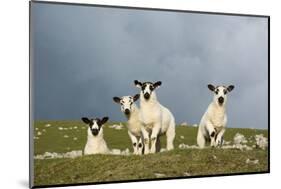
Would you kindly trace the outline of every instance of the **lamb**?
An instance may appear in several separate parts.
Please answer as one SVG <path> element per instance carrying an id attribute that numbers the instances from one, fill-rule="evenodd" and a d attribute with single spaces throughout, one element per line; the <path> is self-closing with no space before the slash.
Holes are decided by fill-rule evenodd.
<path id="1" fill-rule="evenodd" d="M 213 101 L 211 102 L 202 118 L 198 128 L 197 141 L 197 143 L 200 148 L 204 148 L 205 146 L 206 141 L 210 141 L 211 148 L 212 147 L 218 147 L 222 146 L 223 142 L 223 136 L 225 132 L 225 128 L 227 123 L 226 106 L 227 98 L 227 93 L 231 92 L 234 88 L 233 84 L 227 87 L 223 86 L 218 86 L 216 87 L 210 84 L 209 83 L 208 87 L 214 94 Z"/>
<path id="2" fill-rule="evenodd" d="M 157 142 L 159 142 L 159 135 L 166 134 L 167 140 L 167 150 L 172 150 L 174 147 L 173 143 L 175 136 L 175 120 L 172 114 L 167 108 L 163 106 L 158 102 L 156 94 L 155 89 L 159 88 L 162 83 L 163 82 L 159 81 L 154 83 L 150 82 L 142 82 L 135 80 L 135 86 L 141 89 L 140 96 L 140 114 L 142 125 L 141 129 L 144 139 L 144 154 L 152 153 L 156 153 Z M 149 144 L 151 141 L 151 147 L 149 150 Z"/>
<path id="3" fill-rule="evenodd" d="M 140 96 L 141 95 L 137 94 L 133 97 L 131 96 L 115 97 L 113 99 L 116 103 L 120 104 L 121 108 L 121 110 L 125 115 L 128 121 L 127 128 L 128 126 L 128 134 L 132 142 L 134 153 L 135 154 L 140 156 L 143 152 L 143 139 L 141 129 L 142 124 L 141 123 L 139 113 L 139 109 L 135 103 L 139 98 Z"/>
<path id="4" fill-rule="evenodd" d="M 109 153 L 109 150 L 105 141 L 103 137 L 103 130 L 102 126 L 107 122 L 109 118 L 108 117 L 104 117 L 101 119 L 98 118 L 94 119 L 90 119 L 86 117 L 84 117 L 83 116 L 82 121 L 89 126 L 88 130 L 87 131 L 88 136 L 87 137 L 87 142 L 84 149 L 84 155 L 95 154 L 105 154 Z"/>

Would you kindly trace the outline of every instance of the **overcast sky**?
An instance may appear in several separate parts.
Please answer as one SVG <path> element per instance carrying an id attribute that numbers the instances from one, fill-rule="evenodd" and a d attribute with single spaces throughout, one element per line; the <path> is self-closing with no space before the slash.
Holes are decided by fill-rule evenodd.
<path id="1" fill-rule="evenodd" d="M 132 82 L 136 79 L 143 81 L 162 81 L 162 85 L 157 91 L 157 95 L 160 102 L 171 110 L 175 117 L 177 123 L 186 122 L 192 124 L 198 123 L 214 95 L 207 89 L 207 84 L 211 83 L 215 85 L 235 85 L 235 89 L 229 94 L 227 103 L 228 127 L 268 128 L 268 93 L 268 82 L 267 78 L 268 68 L 268 27 L 266 18 L 171 12 L 124 9 L 104 8 L 85 6 L 61 5 L 33 3 L 32 8 L 31 26 L 32 42 L 32 59 L 34 79 L 33 81 L 34 111 L 35 120 L 54 120 L 79 119 L 83 116 L 98 117 L 109 116 L 111 121 L 126 121 L 118 105 L 113 102 L 112 96 L 136 95 L 139 91 Z"/>

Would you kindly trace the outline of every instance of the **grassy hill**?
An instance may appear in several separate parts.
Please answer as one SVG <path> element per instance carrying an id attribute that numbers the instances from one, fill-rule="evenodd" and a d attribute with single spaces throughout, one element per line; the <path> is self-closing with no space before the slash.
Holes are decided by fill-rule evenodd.
<path id="1" fill-rule="evenodd" d="M 66 184 L 80 183 L 144 179 L 163 178 L 191 176 L 235 173 L 256 172 L 264 172 L 268 171 L 268 150 L 255 149 L 247 151 L 242 151 L 238 149 L 215 149 L 207 148 L 202 150 L 198 149 L 178 149 L 179 144 L 196 145 L 196 138 L 197 128 L 178 126 L 176 129 L 175 150 L 161 153 L 138 156 L 132 155 L 128 156 L 114 155 L 96 155 L 84 156 L 73 159 L 68 158 L 54 159 L 34 160 L 35 166 L 35 186 L 43 185 Z M 74 150 L 83 150 L 86 142 L 87 134 L 87 127 L 81 121 L 37 121 L 34 125 L 34 131 L 35 135 L 34 144 L 34 155 L 42 154 L 46 152 L 53 152 L 62 153 Z M 131 143 L 127 133 L 126 127 L 120 130 L 109 128 L 110 123 L 104 126 L 104 137 L 110 149 L 118 149 L 125 150 L 127 147 L 132 153 Z M 257 134 L 262 134 L 267 137 L 268 133 L 267 130 L 228 128 L 225 134 L 225 141 L 232 141 L 235 134 L 239 132 L 245 136 L 248 141 L 247 145 L 252 146 L 254 143 L 254 136 Z M 166 139 L 164 135 L 161 138 L 161 147 L 165 148 Z M 246 163 L 247 159 L 254 160 L 258 160 L 258 164 L 250 163 Z"/>

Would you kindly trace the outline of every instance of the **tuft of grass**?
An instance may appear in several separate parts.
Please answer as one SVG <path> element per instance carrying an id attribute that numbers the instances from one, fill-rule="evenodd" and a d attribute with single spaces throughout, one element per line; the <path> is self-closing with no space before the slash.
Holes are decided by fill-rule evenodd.
<path id="1" fill-rule="evenodd" d="M 207 148 L 202 150 L 196 149 L 179 149 L 178 145 L 182 143 L 190 145 L 196 144 L 196 140 L 197 128 L 177 126 L 176 130 L 175 149 L 171 151 L 140 156 L 130 155 L 132 156 L 106 155 L 94 155 L 84 156 L 73 159 L 58 159 L 34 160 L 35 169 L 34 180 L 36 186 L 44 185 L 65 184 L 112 181 L 146 179 L 150 179 L 162 177 L 166 178 L 173 177 L 182 177 L 188 175 L 192 176 L 236 173 L 257 172 L 263 172 L 268 171 L 268 150 L 255 149 L 250 151 L 242 151 L 234 149 L 215 149 Z M 42 154 L 45 152 L 58 152 L 60 153 L 75 150 L 83 150 L 87 136 L 87 126 L 79 121 L 35 121 L 34 126 L 35 136 L 40 138 L 34 140 L 35 154 Z M 123 149 L 129 148 L 132 151 L 131 143 L 125 126 L 122 130 L 117 130 L 107 127 L 113 123 L 105 124 L 104 131 L 104 137 L 110 149 L 114 148 Z M 253 136 L 257 134 L 264 134 L 267 138 L 268 134 L 267 130 L 228 128 L 225 134 L 225 141 L 232 141 L 235 134 L 238 132 L 244 135 L 249 142 L 248 145 L 254 144 L 254 140 Z M 246 159 L 255 159 L 259 160 L 259 164 L 247 164 Z M 161 146 L 165 149 L 166 137 L 161 135 Z M 59 130 L 58 127 L 67 128 L 67 130 Z M 36 132 L 41 132 L 42 134 L 37 136 Z M 63 135 L 68 135 L 68 138 L 64 138 Z M 46 124 L 52 125 L 46 128 Z M 77 129 L 72 128 L 77 125 Z M 77 137 L 77 140 L 72 139 Z"/>

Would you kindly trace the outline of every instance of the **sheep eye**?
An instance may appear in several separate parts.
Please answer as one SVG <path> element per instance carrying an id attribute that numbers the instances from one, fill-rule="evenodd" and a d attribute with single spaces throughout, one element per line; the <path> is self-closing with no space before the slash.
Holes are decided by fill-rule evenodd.
<path id="1" fill-rule="evenodd" d="M 224 94 L 227 94 L 227 92 L 224 88 Z"/>
<path id="2" fill-rule="evenodd" d="M 150 86 L 150 90 L 153 90 L 155 88 L 152 86 Z"/>
<path id="3" fill-rule="evenodd" d="M 218 94 L 218 90 L 217 91 L 216 89 L 215 94 Z"/>

